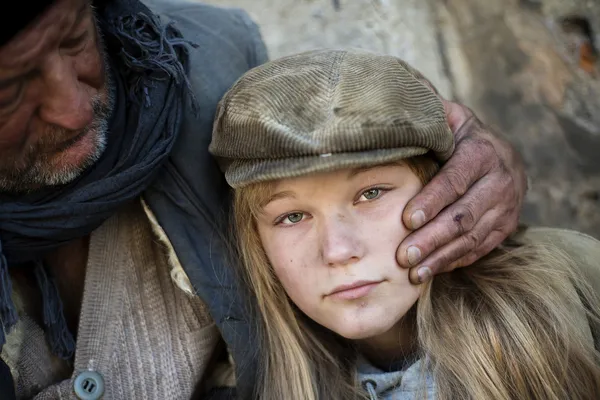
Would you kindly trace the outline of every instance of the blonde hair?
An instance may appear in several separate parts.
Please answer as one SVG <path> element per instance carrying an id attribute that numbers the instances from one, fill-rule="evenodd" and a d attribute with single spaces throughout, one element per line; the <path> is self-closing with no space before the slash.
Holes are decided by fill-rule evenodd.
<path id="1" fill-rule="evenodd" d="M 600 332 L 599 303 L 598 298 L 568 257 L 556 249 L 542 246 L 520 245 L 508 242 L 472 266 L 437 276 L 425 288 L 417 304 L 416 321 L 420 350 L 435 378 L 437 398 L 442 399 L 495 399 L 499 400 L 542 399 L 600 399 L 600 357 L 585 327 L 588 322 L 592 332 Z M 257 300 L 260 313 L 260 333 L 263 348 L 260 354 L 261 375 L 256 395 L 263 400 L 298 399 L 314 400 L 366 398 L 366 393 L 356 385 L 354 376 L 356 352 L 349 343 L 312 321 L 294 306 L 270 266 L 256 228 L 256 216 L 270 191 L 272 183 L 267 182 L 236 190 L 234 200 L 234 217 L 243 275 Z M 427 155 L 405 160 L 425 185 L 439 168 Z"/>

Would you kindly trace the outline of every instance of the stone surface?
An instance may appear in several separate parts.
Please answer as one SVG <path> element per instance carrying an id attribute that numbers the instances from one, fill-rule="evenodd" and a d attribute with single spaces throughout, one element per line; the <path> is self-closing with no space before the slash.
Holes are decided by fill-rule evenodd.
<path id="1" fill-rule="evenodd" d="M 449 83 L 443 70 L 442 61 L 437 48 L 437 34 L 428 2 L 420 0 L 248 0 L 209 0 L 205 3 L 244 8 L 260 26 L 271 57 L 274 58 L 317 48 L 325 48 L 354 47 L 399 56 L 417 68 L 434 83 L 441 93 L 449 95 Z"/>
<path id="2" fill-rule="evenodd" d="M 536 7 L 523 6 L 523 2 L 500 0 L 449 0 L 436 2 L 435 12 L 442 31 L 449 30 L 451 35 L 440 35 L 446 55 L 450 73 L 449 80 L 455 83 L 455 93 L 459 100 L 472 107 L 483 120 L 495 127 L 521 151 L 530 177 L 531 185 L 523 212 L 523 220 L 528 223 L 572 228 L 600 237 L 600 85 L 597 65 L 592 73 L 581 68 L 577 46 L 583 44 L 583 37 L 574 38 L 574 32 L 566 32 L 559 26 L 560 14 L 550 18 Z"/>
<path id="3" fill-rule="evenodd" d="M 600 0 L 275 0 L 208 0 L 213 4 L 245 8 L 260 25 L 272 58 L 314 48 L 331 47 L 358 47 L 401 57 L 423 72 L 445 96 L 457 99 L 475 110 L 479 116 L 512 142 L 522 154 L 532 183 L 521 218 L 527 223 L 572 228 L 600 237 L 600 70 L 593 56 L 583 59 L 582 51 L 600 43 Z M 562 22 L 565 17 L 583 19 L 593 30 L 588 36 L 577 26 L 566 29 Z"/>

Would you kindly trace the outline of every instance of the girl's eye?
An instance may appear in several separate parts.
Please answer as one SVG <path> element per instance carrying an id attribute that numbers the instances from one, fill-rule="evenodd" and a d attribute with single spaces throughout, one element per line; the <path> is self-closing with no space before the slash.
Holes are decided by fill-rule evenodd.
<path id="1" fill-rule="evenodd" d="M 362 193 L 359 199 L 359 201 L 372 200 L 377 198 L 382 194 L 383 190 L 379 188 L 372 188 L 367 190 Z"/>
<path id="2" fill-rule="evenodd" d="M 294 224 L 298 223 L 304 219 L 304 213 L 300 212 L 295 212 L 288 214 L 281 219 L 280 223 L 283 224 Z"/>

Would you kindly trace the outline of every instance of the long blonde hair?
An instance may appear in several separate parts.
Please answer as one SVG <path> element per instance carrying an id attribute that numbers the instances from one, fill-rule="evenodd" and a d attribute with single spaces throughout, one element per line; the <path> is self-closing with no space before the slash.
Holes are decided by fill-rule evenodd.
<path id="1" fill-rule="evenodd" d="M 558 250 L 546 246 L 520 245 L 507 242 L 474 265 L 435 277 L 425 288 L 417 304 L 416 320 L 420 350 L 435 378 L 438 399 L 485 399 L 510 400 L 533 399 L 600 399 L 600 356 L 585 327 L 588 323 L 592 332 L 600 332 L 599 300 L 596 294 L 586 283 L 571 259 Z M 261 372 L 256 395 L 263 400 L 297 399 L 317 400 L 366 398 L 366 394 L 356 385 L 354 375 L 356 353 L 349 343 L 310 320 L 293 305 L 269 264 L 256 228 L 256 216 L 272 188 L 269 182 L 235 190 L 234 215 L 237 240 L 243 275 L 256 298 L 260 312 L 260 333 L 263 348 L 259 356 Z M 425 184 L 439 168 L 431 158 L 423 156 L 405 160 Z"/>

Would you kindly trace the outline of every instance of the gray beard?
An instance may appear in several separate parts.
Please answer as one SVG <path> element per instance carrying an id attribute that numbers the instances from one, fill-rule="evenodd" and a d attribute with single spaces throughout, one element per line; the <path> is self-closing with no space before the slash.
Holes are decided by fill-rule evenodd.
<path id="1" fill-rule="evenodd" d="M 11 170 L 0 170 L 0 192 L 11 193 L 20 193 L 29 192 L 43 187 L 61 185 L 69 183 L 76 179 L 84 170 L 96 163 L 105 151 L 111 114 L 114 108 L 116 91 L 107 55 L 104 49 L 102 33 L 97 29 L 97 40 L 100 50 L 103 54 L 104 66 L 106 77 L 106 84 L 107 100 L 104 104 L 98 94 L 91 99 L 94 118 L 90 125 L 85 128 L 85 134 L 93 131 L 94 149 L 83 162 L 75 166 L 66 166 L 58 169 L 52 165 L 47 155 L 41 154 L 37 148 L 30 149 L 30 160 L 22 167 L 16 167 Z M 61 132 L 63 128 L 55 127 L 55 132 Z M 49 131 L 48 135 L 53 134 Z"/>
<path id="2" fill-rule="evenodd" d="M 85 132 L 95 132 L 94 137 L 94 151 L 80 165 L 51 170 L 40 160 L 34 164 L 29 174 L 21 178 L 23 180 L 29 180 L 30 184 L 41 186 L 50 186 L 66 184 L 72 181 L 76 178 L 87 168 L 94 164 L 102 155 L 106 147 L 106 143 L 108 131 L 108 123 L 113 102 L 109 101 L 108 107 L 103 107 L 96 96 L 92 100 L 92 108 L 94 111 L 94 119 Z"/>
<path id="3" fill-rule="evenodd" d="M 114 105 L 115 89 L 111 78 L 109 69 L 106 68 L 108 100 L 103 105 L 99 95 L 92 98 L 92 107 L 94 114 L 94 118 L 90 125 L 85 129 L 85 133 L 92 132 L 94 143 L 94 150 L 83 162 L 75 166 L 71 165 L 58 169 L 50 163 L 50 159 L 45 155 L 38 152 L 32 151 L 33 162 L 28 162 L 25 168 L 17 168 L 11 171 L 3 171 L 0 175 L 0 192 L 19 193 L 31 191 L 42 187 L 66 184 L 74 180 L 86 169 L 95 163 L 102 155 L 106 148 L 106 144 L 110 118 Z"/>

